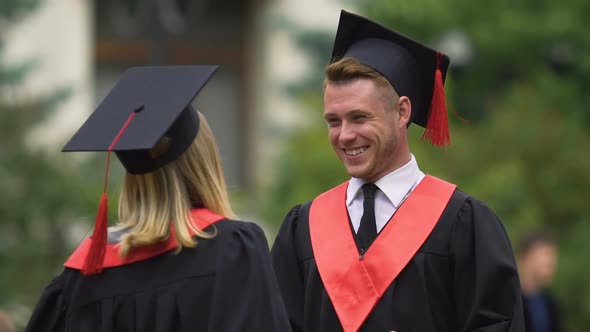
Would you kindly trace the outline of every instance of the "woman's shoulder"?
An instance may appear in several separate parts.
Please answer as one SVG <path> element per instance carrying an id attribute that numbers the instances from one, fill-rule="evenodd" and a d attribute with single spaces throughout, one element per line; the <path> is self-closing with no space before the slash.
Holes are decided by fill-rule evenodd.
<path id="1" fill-rule="evenodd" d="M 265 233 L 261 226 L 254 222 L 246 221 L 235 219 L 230 219 L 226 218 L 217 222 L 214 226 L 216 230 L 217 236 L 222 237 L 240 237 L 244 236 L 257 238 L 261 236 L 265 238 Z"/>
<path id="2" fill-rule="evenodd" d="M 195 226 L 206 231 L 212 229 L 217 232 L 221 232 L 225 233 L 232 232 L 263 232 L 260 226 L 255 223 L 221 215 L 204 208 L 192 209 L 192 215 Z"/>

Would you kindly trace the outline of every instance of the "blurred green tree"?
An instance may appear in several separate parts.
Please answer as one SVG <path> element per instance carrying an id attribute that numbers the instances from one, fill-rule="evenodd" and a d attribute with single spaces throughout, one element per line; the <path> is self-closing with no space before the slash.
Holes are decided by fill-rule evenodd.
<path id="1" fill-rule="evenodd" d="M 554 288 L 562 304 L 567 330 L 581 331 L 590 325 L 590 287 L 585 280 L 590 272 L 590 262 L 582 256 L 590 249 L 590 205 L 586 203 L 590 194 L 590 160 L 584 152 L 590 150 L 590 113 L 587 109 L 590 97 L 585 90 L 590 82 L 590 41 L 586 32 L 590 27 L 585 13 L 590 12 L 590 2 L 579 0 L 555 1 L 500 1 L 484 3 L 465 0 L 436 1 L 432 0 L 401 1 L 367 0 L 361 3 L 361 12 L 372 19 L 434 47 L 446 49 L 451 56 L 451 67 L 446 86 L 449 108 L 470 121 L 465 124 L 450 113 L 453 144 L 442 152 L 419 140 L 422 129 L 411 125 L 411 145 L 423 171 L 457 183 L 459 187 L 490 205 L 505 224 L 515 245 L 521 234 L 529 229 L 542 226 L 556 232 L 561 246 L 561 262 Z M 302 129 L 288 133 L 284 152 L 278 162 L 281 170 L 268 195 L 265 217 L 278 225 L 290 206 L 308 201 L 321 192 L 347 179 L 343 169 L 329 146 L 326 127 L 321 116 L 322 73 L 324 65 L 328 62 L 333 35 L 299 29 L 293 34 L 310 55 L 313 76 L 287 88 L 301 101 L 311 124 Z"/>
<path id="2" fill-rule="evenodd" d="M 95 174 L 104 174 L 98 163 L 80 161 L 49 153 L 32 147 L 28 139 L 32 128 L 47 118 L 52 112 L 71 92 L 68 88 L 58 89 L 46 95 L 29 95 L 24 100 L 20 91 L 27 75 L 35 70 L 36 59 L 26 60 L 18 64 L 6 64 L 2 59 L 4 35 L 0 32 L 0 152 L 0 187 L 2 191 L 0 198 L 0 295 L 0 307 L 32 306 L 38 298 L 43 287 L 50 281 L 52 276 L 60 272 L 62 264 L 81 234 L 72 233 L 72 224 L 89 224 L 97 205 L 103 179 Z M 42 4 L 37 0 L 1 0 L 0 5 L 0 27 L 6 28 L 24 18 Z M 82 226 L 83 232 L 90 226 Z"/>

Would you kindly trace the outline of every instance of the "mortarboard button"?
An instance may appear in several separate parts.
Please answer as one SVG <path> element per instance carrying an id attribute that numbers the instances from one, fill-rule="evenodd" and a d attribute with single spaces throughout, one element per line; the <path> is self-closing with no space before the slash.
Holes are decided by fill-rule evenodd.
<path id="1" fill-rule="evenodd" d="M 141 112 L 145 107 L 145 105 L 141 104 L 137 104 L 139 105 L 136 105 L 133 111 L 136 113 Z"/>

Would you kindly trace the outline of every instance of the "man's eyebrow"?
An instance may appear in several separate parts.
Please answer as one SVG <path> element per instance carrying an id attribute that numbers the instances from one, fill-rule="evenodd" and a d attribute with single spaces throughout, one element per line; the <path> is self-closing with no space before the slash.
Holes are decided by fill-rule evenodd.
<path id="1" fill-rule="evenodd" d="M 361 109 L 355 109 L 348 111 L 344 116 L 365 115 L 369 115 L 372 113 L 371 112 Z M 338 118 L 340 117 L 336 114 L 332 113 L 325 113 L 323 117 L 327 120 L 328 119 Z"/>
<path id="2" fill-rule="evenodd" d="M 354 109 L 349 112 L 349 114 L 354 115 L 362 114 L 365 115 L 371 113 L 365 110 L 359 109 Z"/>
<path id="3" fill-rule="evenodd" d="M 325 113 L 323 117 L 325 117 L 323 118 L 327 120 L 329 119 L 338 118 L 336 117 L 338 116 L 333 113 Z"/>

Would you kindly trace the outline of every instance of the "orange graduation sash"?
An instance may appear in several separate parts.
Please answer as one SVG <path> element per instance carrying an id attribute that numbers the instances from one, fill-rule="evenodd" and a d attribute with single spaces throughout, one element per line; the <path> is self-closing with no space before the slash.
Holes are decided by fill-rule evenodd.
<path id="1" fill-rule="evenodd" d="M 437 178 L 427 175 L 412 192 L 386 225 L 361 259 L 350 229 L 346 203 L 346 191 L 348 183 L 344 183 L 322 194 L 315 199 L 310 207 L 309 222 L 311 240 L 313 251 L 320 276 L 345 332 L 353 332 L 358 331 L 385 291 L 417 252 L 430 234 L 443 212 L 454 191 L 457 186 Z"/>
<path id="2" fill-rule="evenodd" d="M 175 239 L 174 233 L 171 229 L 171 235 L 168 241 L 147 246 L 132 249 L 126 257 L 122 258 L 119 254 L 119 249 L 117 244 L 106 244 L 104 263 L 102 267 L 106 268 L 120 266 L 154 257 L 177 248 L 177 243 Z M 191 212 L 193 224 L 199 229 L 203 230 L 209 226 L 225 218 L 206 209 L 193 209 Z M 86 254 L 91 245 L 92 238 L 87 238 L 73 253 L 64 264 L 64 266 L 78 270 L 82 268 Z"/>

